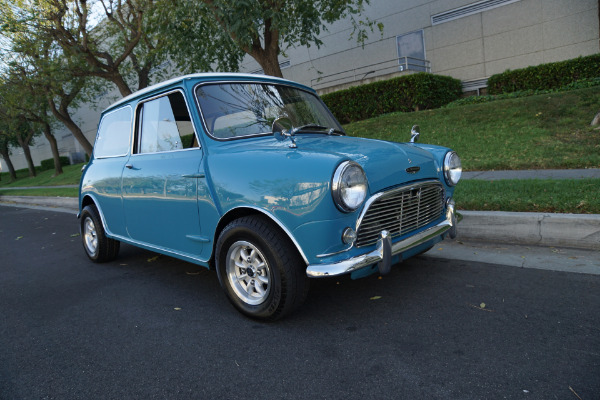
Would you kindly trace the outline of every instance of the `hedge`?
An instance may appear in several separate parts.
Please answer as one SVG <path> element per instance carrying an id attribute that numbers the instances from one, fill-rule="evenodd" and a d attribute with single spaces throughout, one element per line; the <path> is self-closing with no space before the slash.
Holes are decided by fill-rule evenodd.
<path id="1" fill-rule="evenodd" d="M 459 98 L 461 94 L 461 84 L 460 80 L 445 76 L 435 75 L 428 73 L 418 73 L 349 88 L 320 96 L 342 124 L 362 120 L 397 111 L 409 112 L 440 107 Z"/>
<path id="2" fill-rule="evenodd" d="M 490 94 L 511 93 L 511 92 L 529 90 L 545 90 L 559 88 L 579 80 L 600 77 L 600 54 L 596 54 L 590 56 L 582 57 L 558 62 L 542 64 L 521 69 L 513 70 L 508 70 L 502 73 L 493 75 L 488 79 L 488 90 Z"/>
<path id="3" fill-rule="evenodd" d="M 50 159 L 46 159 L 41 161 L 41 166 L 40 170 L 42 171 L 54 169 L 55 167 L 54 160 L 55 159 L 51 158 Z M 64 156 L 59 157 L 59 158 L 61 166 L 71 165 L 70 164 L 69 158 Z"/>

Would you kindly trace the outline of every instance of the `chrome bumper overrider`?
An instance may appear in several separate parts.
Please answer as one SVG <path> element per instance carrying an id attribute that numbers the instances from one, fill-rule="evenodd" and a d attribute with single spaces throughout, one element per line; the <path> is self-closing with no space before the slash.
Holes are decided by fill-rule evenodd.
<path id="1" fill-rule="evenodd" d="M 390 264 L 391 256 L 408 250 L 424 243 L 442 234 L 451 229 L 450 235 L 455 236 L 457 220 L 453 202 L 450 202 L 447 207 L 446 219 L 435 226 L 395 243 L 391 243 L 391 239 L 387 231 L 381 231 L 381 238 L 377 241 L 375 250 L 352 258 L 334 263 L 326 264 L 315 264 L 307 266 L 307 275 L 310 277 L 327 277 L 339 275 L 352 272 L 377 263 L 385 263 L 379 266 L 380 271 L 389 270 Z"/>

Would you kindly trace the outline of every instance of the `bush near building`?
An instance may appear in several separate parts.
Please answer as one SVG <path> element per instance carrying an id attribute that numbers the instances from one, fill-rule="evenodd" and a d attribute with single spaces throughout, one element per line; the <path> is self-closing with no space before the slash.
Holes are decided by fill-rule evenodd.
<path id="1" fill-rule="evenodd" d="M 418 73 L 349 88 L 321 96 L 323 100 L 342 124 L 363 120 L 392 112 L 400 111 L 405 112 L 416 111 L 440 107 L 459 98 L 461 94 L 461 81 L 454 78 L 426 73 Z"/>
<path id="2" fill-rule="evenodd" d="M 596 54 L 590 56 L 582 57 L 558 62 L 542 64 L 521 69 L 513 70 L 508 70 L 502 73 L 493 75 L 488 79 L 488 89 L 490 94 L 510 93 L 518 91 L 534 90 L 545 90 L 563 87 L 575 81 L 600 77 L 600 54 Z"/>
<path id="3" fill-rule="evenodd" d="M 41 161 L 40 169 L 41 171 L 50 170 L 55 168 L 54 160 L 55 159 L 51 158 L 50 159 L 46 159 Z M 65 166 L 70 165 L 70 162 L 68 157 L 63 156 L 59 157 L 59 158 L 61 166 Z"/>

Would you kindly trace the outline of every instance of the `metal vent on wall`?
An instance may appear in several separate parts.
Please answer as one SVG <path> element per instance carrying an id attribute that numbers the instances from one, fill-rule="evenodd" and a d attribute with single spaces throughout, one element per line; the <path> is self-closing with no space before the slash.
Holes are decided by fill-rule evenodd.
<path id="1" fill-rule="evenodd" d="M 465 6 L 461 7 L 441 13 L 431 16 L 432 25 L 436 25 L 456 19 L 482 12 L 519 1 L 521 0 L 484 0 Z"/>

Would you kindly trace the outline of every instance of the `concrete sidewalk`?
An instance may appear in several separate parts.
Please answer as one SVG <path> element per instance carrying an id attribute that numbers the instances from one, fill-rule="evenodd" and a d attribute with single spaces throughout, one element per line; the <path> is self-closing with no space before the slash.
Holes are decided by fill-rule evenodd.
<path id="1" fill-rule="evenodd" d="M 464 218 L 458 226 L 459 238 L 462 240 L 538 246 L 552 246 L 594 250 L 600 250 L 600 215 L 512 212 L 468 211 L 459 211 Z M 593 169 L 559 170 L 484 171 L 464 172 L 463 179 L 499 180 L 506 179 L 567 179 L 600 178 L 600 168 Z M 12 196 L 2 195 L 0 199 L 0 204 L 4 203 L 32 207 L 48 207 L 61 211 L 76 213 L 78 209 L 78 198 L 22 196 Z"/>

